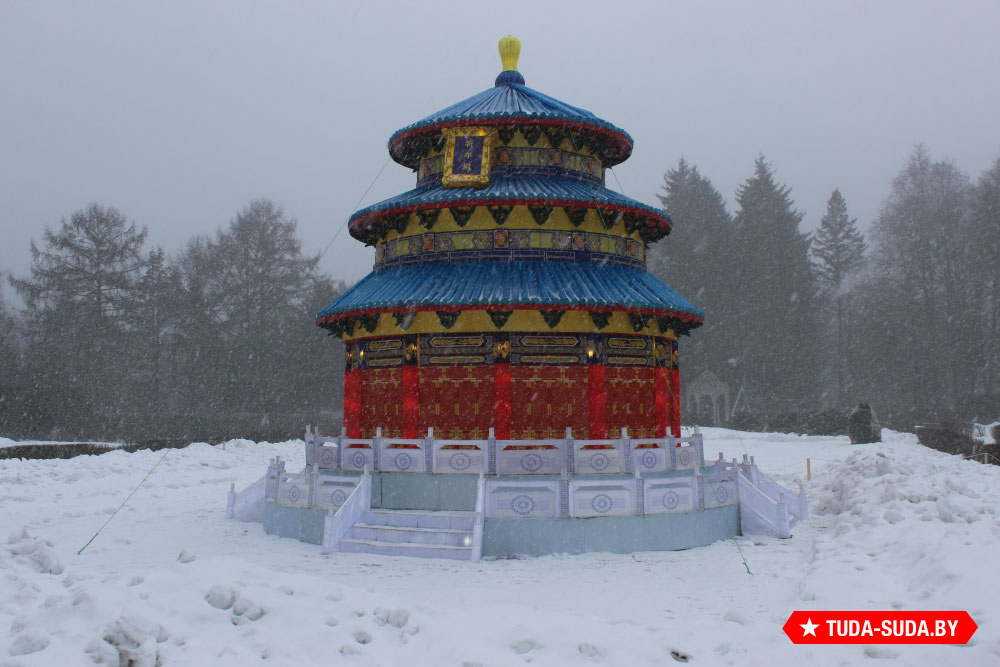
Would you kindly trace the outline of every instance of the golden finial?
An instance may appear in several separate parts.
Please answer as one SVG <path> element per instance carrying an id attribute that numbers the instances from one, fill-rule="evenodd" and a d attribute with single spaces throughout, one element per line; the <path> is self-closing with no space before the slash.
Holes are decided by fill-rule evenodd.
<path id="1" fill-rule="evenodd" d="M 509 71 L 517 71 L 517 67 L 520 50 L 520 40 L 515 37 L 509 35 L 500 39 L 498 46 L 502 62 L 504 72 Z"/>

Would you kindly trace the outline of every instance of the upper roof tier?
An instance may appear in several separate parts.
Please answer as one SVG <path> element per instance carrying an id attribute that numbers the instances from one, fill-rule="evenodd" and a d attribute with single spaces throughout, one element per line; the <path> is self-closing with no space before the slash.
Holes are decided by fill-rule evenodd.
<path id="1" fill-rule="evenodd" d="M 495 86 L 435 113 L 395 132 L 389 140 L 390 155 L 398 163 L 413 169 L 417 168 L 420 158 L 437 145 L 443 128 L 473 124 L 481 126 L 521 126 L 526 125 L 559 126 L 569 131 L 587 136 L 582 138 L 599 157 L 604 167 L 617 165 L 630 157 L 634 141 L 625 131 L 599 118 L 591 112 L 565 103 L 525 86 L 524 77 L 515 69 L 520 45 L 514 41 L 501 44 L 501 54 L 505 69 L 496 79 Z"/>

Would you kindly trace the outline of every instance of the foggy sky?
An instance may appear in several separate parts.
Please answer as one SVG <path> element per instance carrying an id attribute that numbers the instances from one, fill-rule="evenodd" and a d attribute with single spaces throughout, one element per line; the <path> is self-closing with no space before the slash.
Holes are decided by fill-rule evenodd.
<path id="1" fill-rule="evenodd" d="M 501 68 L 496 43 L 506 33 L 522 39 L 520 69 L 528 86 L 590 111 L 628 131 L 636 141 L 633 157 L 615 170 L 626 195 L 656 206 L 665 171 L 683 157 L 698 166 L 732 205 L 734 189 L 752 173 L 754 156 L 762 152 L 790 191 L 808 230 L 817 225 L 831 191 L 838 186 L 864 229 L 876 215 L 894 177 L 917 143 L 925 143 L 935 159 L 951 159 L 974 179 L 1000 155 L 998 2 L 506 2 L 502 3 L 222 2 L 27 2 L 0 0 L 0 272 L 26 273 L 30 265 L 29 241 L 92 201 L 115 206 L 150 231 L 150 240 L 172 253 L 194 234 L 213 233 L 253 198 L 270 197 L 298 219 L 306 253 L 318 253 L 334 237 L 387 158 L 386 141 L 395 130 L 491 86 Z M 355 281 L 369 271 L 375 255 L 343 230 L 320 266 L 335 277 Z M 413 188 L 414 173 L 391 162 L 362 206 Z"/>

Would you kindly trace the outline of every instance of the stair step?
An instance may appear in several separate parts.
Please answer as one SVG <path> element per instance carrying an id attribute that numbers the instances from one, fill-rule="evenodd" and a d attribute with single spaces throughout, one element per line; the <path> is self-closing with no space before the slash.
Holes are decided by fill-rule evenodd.
<path id="1" fill-rule="evenodd" d="M 432 558 L 445 558 L 459 560 L 470 560 L 472 551 L 471 547 L 412 543 L 387 542 L 372 540 L 346 538 L 339 543 L 338 550 L 344 552 L 377 554 L 381 555 Z"/>
<path id="2" fill-rule="evenodd" d="M 466 546 L 471 543 L 472 530 L 466 530 L 446 528 L 427 528 L 385 525 L 375 525 L 364 523 L 358 523 L 351 528 L 350 537 L 354 539 L 377 541 L 389 543 L 410 543 L 432 545 L 457 546 Z"/>
<path id="3" fill-rule="evenodd" d="M 474 512 L 460 511 L 424 511 L 375 509 L 364 512 L 363 523 L 374 526 L 389 526 L 423 528 L 434 528 L 464 530 L 472 531 L 475 518 Z"/>

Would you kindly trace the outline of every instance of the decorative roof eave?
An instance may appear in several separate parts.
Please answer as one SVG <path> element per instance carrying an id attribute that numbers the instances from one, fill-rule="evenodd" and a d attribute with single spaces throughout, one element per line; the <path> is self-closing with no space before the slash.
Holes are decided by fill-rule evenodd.
<path id="1" fill-rule="evenodd" d="M 506 261 L 472 260 L 453 262 L 437 262 L 389 268 L 369 274 L 349 289 L 316 316 L 319 323 L 360 313 L 482 309 L 549 309 L 607 311 L 624 311 L 669 315 L 700 323 L 704 313 L 646 270 L 593 263 L 558 263 L 538 261 Z"/>
<path id="2" fill-rule="evenodd" d="M 371 246 L 390 229 L 402 232 L 410 213 L 426 211 L 436 212 L 449 207 L 516 205 L 596 209 L 604 215 L 609 212 L 616 217 L 623 212 L 627 233 L 639 232 L 645 242 L 654 242 L 670 233 L 672 225 L 671 219 L 662 211 L 603 187 L 574 179 L 558 179 L 503 178 L 494 180 L 487 188 L 445 188 L 439 185 L 422 186 L 357 211 L 349 220 L 349 229 L 352 236 Z M 610 227 L 610 220 L 605 220 L 606 226 Z"/>
<path id="3" fill-rule="evenodd" d="M 552 309 L 570 311 L 639 313 L 644 315 L 667 316 L 685 324 L 691 329 L 700 327 L 703 323 L 703 318 L 686 312 L 664 308 L 648 308 L 620 306 L 604 306 L 570 305 L 559 303 L 511 303 L 487 306 L 477 305 L 429 306 L 405 306 L 359 309 L 324 316 L 320 314 L 316 320 L 317 326 L 324 327 L 335 321 L 353 317 L 400 312 L 406 313 L 429 312 L 456 312 L 480 310 L 485 311 L 529 310 Z"/>
<path id="4" fill-rule="evenodd" d="M 639 231 L 641 237 L 646 244 L 657 241 L 670 234 L 672 223 L 670 217 L 661 211 L 641 204 L 630 205 L 581 199 L 559 198 L 518 199 L 497 197 L 493 198 L 466 198 L 423 204 L 412 204 L 367 213 L 362 217 L 352 218 L 349 225 L 350 234 L 367 245 L 374 246 L 380 238 L 384 237 L 390 227 L 401 232 L 399 221 L 401 217 L 417 211 L 438 210 L 454 207 L 472 206 L 515 205 L 581 208 L 586 207 L 599 209 L 604 216 L 610 210 L 616 221 L 618 214 L 627 215 L 625 224 L 628 232 Z"/>
<path id="5" fill-rule="evenodd" d="M 577 131 L 589 132 L 602 138 L 606 145 L 599 150 L 602 166 L 612 167 L 628 159 L 632 152 L 633 140 L 627 132 L 600 119 L 568 118 L 558 114 L 547 114 L 516 112 L 472 114 L 453 120 L 443 121 L 432 120 L 415 124 L 399 130 L 391 136 L 388 145 L 391 157 L 398 163 L 411 169 L 415 169 L 432 141 L 436 147 L 438 135 L 445 128 L 473 125 L 498 126 L 510 125 L 527 126 L 535 125 L 546 126 L 558 126 Z"/>

